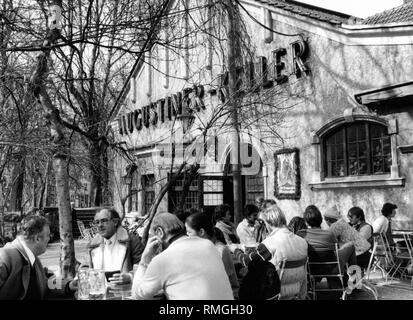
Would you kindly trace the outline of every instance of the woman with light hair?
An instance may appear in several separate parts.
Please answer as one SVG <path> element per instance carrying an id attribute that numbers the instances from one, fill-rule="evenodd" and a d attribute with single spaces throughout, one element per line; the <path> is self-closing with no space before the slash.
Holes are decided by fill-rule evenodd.
<path id="1" fill-rule="evenodd" d="M 248 258 L 237 250 L 235 250 L 236 257 L 245 265 L 248 265 L 249 259 L 261 259 L 270 261 L 276 268 L 279 274 L 281 281 L 281 286 L 280 299 L 293 299 L 291 298 L 305 299 L 307 290 L 306 266 L 307 252 L 308 246 L 306 241 L 302 238 L 296 235 L 288 229 L 285 216 L 281 209 L 276 205 L 271 205 L 262 211 L 260 217 L 264 221 L 268 231 L 268 235 L 266 239 L 262 241 L 257 250 L 256 254 L 253 254 Z M 280 269 L 283 263 L 285 263 L 284 270 Z"/>

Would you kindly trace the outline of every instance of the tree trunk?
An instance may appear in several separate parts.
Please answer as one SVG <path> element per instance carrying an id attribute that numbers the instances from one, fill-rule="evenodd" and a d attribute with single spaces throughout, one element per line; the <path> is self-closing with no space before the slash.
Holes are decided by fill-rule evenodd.
<path id="1" fill-rule="evenodd" d="M 90 142 L 89 157 L 90 165 L 89 163 L 90 177 L 90 183 L 88 192 L 91 206 L 100 206 L 102 203 L 102 179 L 103 181 L 102 166 L 103 159 L 102 149 L 99 142 Z"/>
<path id="2" fill-rule="evenodd" d="M 43 179 L 42 180 L 42 184 L 39 196 L 38 202 L 38 206 L 41 210 L 45 205 L 45 195 L 47 190 L 47 186 L 49 182 L 49 178 L 51 166 L 52 162 L 48 161 Z"/>
<path id="3" fill-rule="evenodd" d="M 113 205 L 112 196 L 110 189 L 109 166 L 108 150 L 104 149 L 102 152 L 102 204 L 107 206 L 112 205 Z"/>
<path id="4" fill-rule="evenodd" d="M 75 274 L 75 259 L 74 242 L 72 228 L 72 219 L 70 202 L 68 178 L 68 163 L 66 157 L 61 154 L 56 154 L 53 159 L 53 163 L 55 175 L 57 199 L 57 205 L 59 209 L 59 228 L 61 245 L 60 264 L 61 273 L 64 278 L 72 278 Z"/>
<path id="5" fill-rule="evenodd" d="M 229 90 L 228 94 L 229 100 L 228 104 L 231 112 L 230 116 L 231 128 L 231 161 L 233 180 L 234 212 L 235 223 L 236 225 L 243 220 L 242 211 L 242 185 L 241 168 L 239 150 L 239 137 L 238 106 L 236 87 L 237 79 L 237 67 L 240 65 L 239 60 L 240 55 L 239 48 L 239 20 L 237 4 L 230 0 L 227 1 L 228 23 L 228 43 L 227 64 L 229 77 L 228 90 Z"/>
<path id="6" fill-rule="evenodd" d="M 12 174 L 12 178 L 11 182 L 12 184 L 11 188 L 10 201 L 10 208 L 9 206 L 10 211 L 22 211 L 22 202 L 24 185 L 25 165 L 25 156 L 23 150 L 19 150 L 16 158 L 15 159 L 15 164 L 13 168 Z"/>
<path id="7" fill-rule="evenodd" d="M 53 14 L 49 21 L 49 29 L 42 46 L 44 51 L 38 55 L 35 67 L 30 79 L 28 90 L 25 99 L 27 103 L 34 96 L 44 109 L 49 125 L 54 147 L 53 160 L 55 175 L 57 200 L 59 213 L 59 226 L 61 245 L 60 265 L 61 269 L 61 275 L 65 278 L 73 278 L 75 271 L 75 255 L 72 228 L 71 210 L 68 181 L 68 163 L 67 159 L 68 151 L 67 144 L 59 111 L 53 104 L 47 92 L 47 86 L 46 81 L 48 74 L 48 65 L 51 51 L 51 47 L 60 37 L 60 13 L 62 10 L 62 0 L 52 0 L 49 4 L 49 12 Z"/>

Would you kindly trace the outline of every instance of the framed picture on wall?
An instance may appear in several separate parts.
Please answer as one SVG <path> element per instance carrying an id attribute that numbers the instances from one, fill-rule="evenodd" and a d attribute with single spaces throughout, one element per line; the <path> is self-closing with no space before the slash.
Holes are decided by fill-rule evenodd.
<path id="1" fill-rule="evenodd" d="M 300 199 L 301 195 L 301 189 L 299 157 L 299 148 L 292 148 L 290 149 L 282 149 L 274 153 L 275 164 L 274 195 L 278 199 Z"/>

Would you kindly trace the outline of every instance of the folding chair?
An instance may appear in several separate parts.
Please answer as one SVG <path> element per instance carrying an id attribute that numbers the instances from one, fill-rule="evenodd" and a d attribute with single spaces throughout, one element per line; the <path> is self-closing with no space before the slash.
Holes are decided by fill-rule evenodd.
<path id="1" fill-rule="evenodd" d="M 360 279 L 355 283 L 354 282 L 353 284 L 351 279 L 348 280 L 348 285 L 346 290 L 348 295 L 352 292 L 354 288 L 361 289 L 363 288 L 366 289 L 373 294 L 375 300 L 378 300 L 378 293 L 375 287 L 369 280 L 371 270 L 373 266 L 373 262 L 375 255 L 377 251 L 378 242 L 374 240 L 373 247 L 371 250 L 371 254 L 367 268 L 363 275 L 363 272 L 359 266 L 350 266 L 348 269 L 348 274 L 352 272 L 356 271 L 356 268 L 359 268 L 360 275 Z"/>
<path id="2" fill-rule="evenodd" d="M 91 229 L 85 228 L 83 221 L 79 220 L 77 220 L 77 222 L 81 235 L 81 239 L 85 240 L 90 241 L 93 237 L 90 230 Z"/>
<path id="3" fill-rule="evenodd" d="M 330 292 L 341 293 L 341 299 L 345 300 L 347 297 L 344 281 L 344 275 L 341 269 L 338 252 L 338 245 L 336 242 L 334 250 L 309 250 L 308 260 L 307 267 L 308 265 L 309 288 L 309 292 L 312 296 L 313 301 L 317 299 L 317 293 L 322 292 Z M 324 288 L 317 285 L 323 278 L 326 278 L 329 288 Z M 337 285 L 337 288 L 330 288 L 331 284 Z"/>
<path id="4" fill-rule="evenodd" d="M 407 251 L 402 252 L 398 252 L 393 254 L 393 259 L 394 263 L 389 271 L 390 277 L 393 278 L 397 272 L 398 273 L 399 273 L 401 278 L 405 277 L 407 272 L 407 267 L 413 262 L 413 258 L 411 246 L 411 241 L 407 234 L 403 233 L 403 238 L 406 245 L 406 247 L 402 247 Z M 412 282 L 410 283 L 413 283 L 413 279 L 412 277 Z"/>
<path id="5" fill-rule="evenodd" d="M 369 279 L 369 275 L 372 269 L 376 270 L 378 268 L 381 272 L 383 279 L 387 282 L 388 278 L 390 275 L 389 271 L 393 268 L 395 264 L 393 256 L 387 237 L 385 233 L 376 233 L 372 235 L 374 240 L 372 254 L 368 268 L 369 272 L 367 279 Z"/>
<path id="6" fill-rule="evenodd" d="M 98 235 L 98 228 L 97 226 L 92 223 L 94 222 L 90 222 L 89 226 L 90 225 L 89 231 L 90 229 L 90 233 L 93 239 L 96 235 L 97 233 Z"/>
<path id="7" fill-rule="evenodd" d="M 300 260 L 290 260 L 284 259 L 281 263 L 278 272 L 281 283 L 281 288 L 280 292 L 277 296 L 277 300 L 298 299 L 301 292 L 301 287 L 303 286 L 307 287 L 307 265 L 308 257 Z M 285 270 L 292 270 L 296 269 L 297 272 L 293 274 L 287 274 L 286 276 Z"/>

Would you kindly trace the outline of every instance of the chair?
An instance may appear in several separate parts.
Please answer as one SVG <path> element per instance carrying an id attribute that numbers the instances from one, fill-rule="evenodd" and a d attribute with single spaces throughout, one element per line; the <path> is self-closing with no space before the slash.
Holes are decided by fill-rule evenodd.
<path id="1" fill-rule="evenodd" d="M 77 220 L 77 224 L 79 228 L 81 235 L 81 239 L 85 240 L 90 241 L 93 237 L 89 228 L 85 228 L 83 221 L 79 220 Z"/>
<path id="2" fill-rule="evenodd" d="M 303 287 L 307 288 L 307 263 L 308 257 L 300 260 L 290 260 L 284 259 L 281 263 L 278 272 L 281 283 L 281 289 L 279 293 L 276 298 L 277 300 L 296 299 L 300 299 L 301 288 Z M 293 271 L 286 274 L 286 270 Z M 293 272 L 295 268 L 295 272 Z"/>
<path id="3" fill-rule="evenodd" d="M 392 254 L 391 256 L 391 251 L 388 245 L 388 241 L 384 240 L 386 236 L 382 233 L 374 233 L 373 236 L 373 246 L 372 253 L 368 268 L 367 277 L 368 281 L 370 273 L 373 269 L 374 271 L 378 268 L 381 271 L 382 277 L 387 283 L 388 274 L 387 270 L 393 265 Z"/>
<path id="4" fill-rule="evenodd" d="M 341 293 L 341 299 L 345 300 L 347 296 L 344 282 L 344 274 L 341 269 L 338 252 L 338 245 L 336 242 L 334 250 L 317 250 L 309 249 L 308 262 L 309 292 L 312 296 L 313 301 L 317 299 L 317 293 L 322 292 L 330 292 Z M 316 284 L 326 277 L 328 284 L 328 288 L 324 288 Z M 329 287 L 333 285 L 335 287 Z"/>
<path id="5" fill-rule="evenodd" d="M 375 300 L 378 300 L 378 293 L 374 285 L 369 281 L 370 273 L 373 267 L 373 262 L 375 255 L 377 251 L 378 242 L 374 241 L 368 265 L 364 273 L 362 271 L 360 267 L 356 265 L 357 266 L 350 266 L 348 269 L 348 274 L 353 273 L 360 274 L 354 281 L 352 276 L 349 277 L 347 289 L 346 290 L 347 294 L 351 294 L 354 289 L 362 289 L 362 288 L 366 289 L 373 294 Z"/>
<path id="6" fill-rule="evenodd" d="M 403 252 L 399 252 L 393 253 L 393 259 L 394 263 L 389 271 L 390 277 L 394 277 L 396 273 L 400 274 L 401 278 L 406 277 L 407 269 L 409 265 L 413 262 L 413 253 L 411 240 L 409 236 L 405 233 L 403 233 L 403 239 L 406 245 L 406 247 L 401 248 L 406 250 Z M 412 277 L 411 283 L 413 283 L 413 279 Z"/>
<path id="7" fill-rule="evenodd" d="M 89 228 L 91 236 L 92 236 L 92 238 L 96 236 L 97 233 L 98 235 L 98 227 L 91 222 L 89 225 L 90 225 L 90 228 Z"/>

